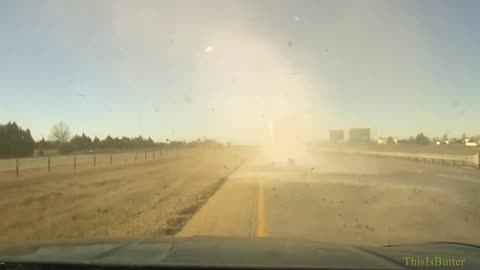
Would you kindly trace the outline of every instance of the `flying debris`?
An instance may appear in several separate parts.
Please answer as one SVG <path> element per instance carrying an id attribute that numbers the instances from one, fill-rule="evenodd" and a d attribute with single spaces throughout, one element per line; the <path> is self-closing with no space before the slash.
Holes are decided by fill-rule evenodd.
<path id="1" fill-rule="evenodd" d="M 209 46 L 208 46 L 203 50 L 207 53 L 213 52 L 214 48 L 215 47 Z"/>
<path id="2" fill-rule="evenodd" d="M 290 165 L 294 165 L 295 163 L 295 159 L 291 158 L 288 158 L 288 161 Z"/>

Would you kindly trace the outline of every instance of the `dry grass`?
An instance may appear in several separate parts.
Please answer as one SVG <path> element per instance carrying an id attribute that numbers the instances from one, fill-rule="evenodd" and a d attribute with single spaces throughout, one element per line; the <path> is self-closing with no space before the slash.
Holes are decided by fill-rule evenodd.
<path id="1" fill-rule="evenodd" d="M 148 234 L 172 234 L 179 230 L 183 225 L 220 185 L 229 174 L 245 160 L 249 154 L 246 150 L 232 148 L 226 149 L 183 151 L 171 156 L 164 156 L 154 161 L 150 161 L 82 169 L 75 171 L 65 168 L 49 173 L 44 170 L 27 170 L 17 177 L 11 172 L 0 173 L 0 188 L 3 192 L 0 198 L 0 212 L 2 216 L 0 220 L 0 242 L 19 242 L 43 240 L 125 237 Z"/>

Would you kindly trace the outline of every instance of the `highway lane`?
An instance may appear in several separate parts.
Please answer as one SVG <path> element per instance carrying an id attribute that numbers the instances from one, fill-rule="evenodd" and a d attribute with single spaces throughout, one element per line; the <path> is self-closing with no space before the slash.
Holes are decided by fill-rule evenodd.
<path id="1" fill-rule="evenodd" d="M 295 165 L 290 165 L 285 162 L 273 164 L 267 157 L 259 157 L 249 162 L 231 176 L 221 189 L 197 212 L 178 235 L 182 236 L 203 235 L 251 237 L 272 237 L 315 240 L 327 242 L 376 245 L 433 241 L 455 241 L 480 243 L 480 171 L 474 169 L 444 166 L 405 160 L 348 155 L 324 154 L 297 161 Z"/>

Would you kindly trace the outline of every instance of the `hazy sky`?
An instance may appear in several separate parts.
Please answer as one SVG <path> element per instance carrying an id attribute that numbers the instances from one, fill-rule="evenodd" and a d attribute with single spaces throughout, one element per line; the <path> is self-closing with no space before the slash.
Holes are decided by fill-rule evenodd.
<path id="1" fill-rule="evenodd" d="M 422 131 L 431 136 L 439 136 L 448 131 L 452 135 L 480 133 L 480 33 L 479 1 L 318 1 L 177 1 L 10 1 L 0 0 L 0 122 L 17 121 L 20 125 L 31 129 L 35 138 L 47 137 L 52 124 L 61 120 L 69 124 L 74 133 L 84 132 L 92 136 L 150 136 L 156 140 L 208 138 L 239 141 L 255 141 L 264 136 L 301 136 L 305 138 L 323 138 L 330 128 L 371 127 L 374 135 L 410 136 Z"/>

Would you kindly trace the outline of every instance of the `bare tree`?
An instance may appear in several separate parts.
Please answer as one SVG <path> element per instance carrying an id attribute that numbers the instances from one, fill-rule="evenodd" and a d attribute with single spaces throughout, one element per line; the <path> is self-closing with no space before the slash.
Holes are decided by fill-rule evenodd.
<path id="1" fill-rule="evenodd" d="M 64 122 L 60 122 L 52 126 L 51 131 L 50 138 L 55 141 L 57 141 L 61 143 L 65 143 L 69 141 L 71 135 L 69 127 Z"/>

